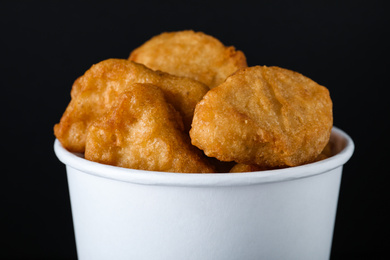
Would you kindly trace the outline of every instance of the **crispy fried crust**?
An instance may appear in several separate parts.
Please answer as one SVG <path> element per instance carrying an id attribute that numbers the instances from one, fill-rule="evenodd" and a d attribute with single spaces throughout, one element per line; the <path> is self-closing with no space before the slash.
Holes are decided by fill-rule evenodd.
<path id="1" fill-rule="evenodd" d="M 189 136 L 183 132 L 183 126 L 181 116 L 165 99 L 162 90 L 158 87 L 148 84 L 132 84 L 116 100 L 106 115 L 99 119 L 89 127 L 86 141 L 85 158 L 96 162 L 129 168 L 156 171 L 191 173 L 205 173 L 214 171 L 198 149 L 190 144 Z"/>
<path id="2" fill-rule="evenodd" d="M 229 172 L 231 173 L 242 172 L 247 172 L 262 171 L 276 169 L 274 168 L 269 168 L 261 167 L 257 165 L 253 165 L 243 164 L 237 163 L 231 168 Z M 332 156 L 333 152 L 332 151 L 333 148 L 331 147 L 333 146 L 331 142 L 328 142 L 328 143 L 323 150 L 317 157 L 314 161 L 315 162 L 323 160 L 328 158 Z"/>
<path id="3" fill-rule="evenodd" d="M 328 142 L 333 122 L 332 109 L 332 102 L 327 89 L 299 73 L 277 67 L 256 66 L 239 70 L 222 84 L 208 92 L 196 107 L 192 127 L 190 134 L 193 144 L 203 150 L 205 154 L 223 161 L 234 161 L 244 164 L 253 164 L 268 168 L 291 166 L 295 166 L 314 161 Z"/>
<path id="4" fill-rule="evenodd" d="M 72 152 L 84 152 L 86 131 L 92 122 L 104 114 L 111 106 L 119 94 L 127 90 L 128 86 L 132 83 L 150 83 L 155 85 L 162 89 L 166 98 L 181 114 L 183 118 L 185 129 L 189 130 L 191 123 L 195 106 L 201 99 L 208 90 L 207 86 L 197 81 L 187 78 L 170 75 L 166 73 L 154 71 L 140 64 L 130 61 L 122 59 L 109 59 L 92 66 L 86 73 L 75 81 L 71 93 L 71 101 L 61 119 L 59 124 L 55 125 L 54 130 L 56 136 L 65 148 Z"/>
<path id="5" fill-rule="evenodd" d="M 189 77 L 200 81 L 213 88 L 220 84 L 230 75 L 240 68 L 247 67 L 246 57 L 242 51 L 236 51 L 234 46 L 226 47 L 217 39 L 204 33 L 187 30 L 188 31 L 168 32 L 155 36 L 136 49 L 131 52 L 129 59 L 136 62 L 144 64 L 152 69 L 164 71 L 174 75 Z"/>

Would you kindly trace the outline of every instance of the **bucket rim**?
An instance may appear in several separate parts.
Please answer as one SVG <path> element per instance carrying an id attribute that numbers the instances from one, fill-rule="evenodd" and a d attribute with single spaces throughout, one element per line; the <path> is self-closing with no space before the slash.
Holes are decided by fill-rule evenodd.
<path id="1" fill-rule="evenodd" d="M 177 173 L 141 170 L 120 167 L 102 164 L 84 159 L 82 154 L 74 153 L 67 151 L 56 138 L 54 142 L 54 150 L 58 159 L 67 166 L 79 170 L 80 172 L 108 179 L 136 184 L 166 186 L 185 186 L 196 187 L 219 186 L 232 186 L 253 185 L 266 183 L 281 182 L 310 177 L 328 172 L 336 168 L 341 167 L 350 159 L 354 151 L 354 143 L 350 136 L 337 127 L 332 127 L 331 140 L 338 148 L 338 153 L 326 159 L 312 163 L 299 166 L 280 169 L 250 172 L 228 173 Z"/>

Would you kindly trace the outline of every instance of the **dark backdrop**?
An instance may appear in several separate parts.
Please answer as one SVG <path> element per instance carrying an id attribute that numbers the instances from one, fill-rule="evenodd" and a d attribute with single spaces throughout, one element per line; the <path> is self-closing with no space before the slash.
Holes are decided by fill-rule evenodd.
<path id="1" fill-rule="evenodd" d="M 70 91 L 73 81 L 95 63 L 108 58 L 127 58 L 130 51 L 151 37 L 164 31 L 191 29 L 202 31 L 218 38 L 226 45 L 234 45 L 246 54 L 249 65 L 274 65 L 298 71 L 329 88 L 334 104 L 334 124 L 348 133 L 354 139 L 356 147 L 354 156 L 344 167 L 331 259 L 380 259 L 389 241 L 387 181 L 389 153 L 389 76 L 389 20 L 384 1 L 325 1 L 258 1 L 253 4 L 224 1 L 218 4 L 209 1 L 203 4 L 196 0 L 191 4 L 166 1 L 156 3 L 141 1 L 124 4 L 111 1 L 103 4 L 91 2 L 65 3 L 35 1 L 27 2 L 13 1 L 0 3 L 1 49 L 0 63 L 1 101 L 1 122 L 3 157 L 2 183 L 1 232 L 2 238 L 0 259 L 76 259 L 76 254 L 65 168 L 56 158 L 52 149 L 54 138 L 52 128 L 59 120 L 70 99 Z"/>

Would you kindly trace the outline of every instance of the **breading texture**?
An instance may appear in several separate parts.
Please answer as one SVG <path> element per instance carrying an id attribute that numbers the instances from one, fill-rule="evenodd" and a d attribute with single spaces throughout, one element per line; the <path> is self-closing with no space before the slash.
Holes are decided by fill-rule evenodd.
<path id="1" fill-rule="evenodd" d="M 246 57 L 242 51 L 237 50 L 232 46 L 227 47 L 217 39 L 201 32 L 195 32 L 190 30 L 175 32 L 168 32 L 155 36 L 131 52 L 129 59 L 136 62 L 141 63 L 155 70 L 160 70 L 175 75 L 189 77 L 202 82 L 211 88 L 215 87 L 222 83 L 226 78 L 240 68 L 247 67 Z"/>
<path id="2" fill-rule="evenodd" d="M 242 172 L 246 172 L 263 171 L 276 169 L 281 168 L 286 168 L 284 167 L 269 168 L 263 167 L 259 167 L 261 166 L 250 164 L 252 165 L 237 163 L 231 168 L 229 172 L 232 173 Z M 330 157 L 333 155 L 332 149 L 332 145 L 333 146 L 331 142 L 328 142 L 328 143 L 323 150 L 317 157 L 313 162 L 321 161 Z"/>
<path id="3" fill-rule="evenodd" d="M 89 127 L 86 141 L 85 158 L 92 161 L 122 167 L 145 170 L 190 173 L 206 173 L 214 171 L 200 150 L 192 146 L 188 135 L 183 132 L 183 125 L 181 116 L 170 103 L 166 102 L 163 91 L 158 86 L 136 83 L 130 85 L 125 92 L 121 93 L 109 110 L 106 115 L 97 120 Z"/>
<path id="4" fill-rule="evenodd" d="M 333 123 L 332 102 L 327 89 L 308 78 L 296 72 L 278 67 L 255 66 L 242 69 L 229 77 L 224 83 L 208 92 L 196 107 L 190 135 L 193 144 L 204 151 L 207 156 L 215 157 L 223 161 L 235 161 L 239 163 L 269 168 L 295 166 L 314 161 L 328 143 Z"/>
<path id="5" fill-rule="evenodd" d="M 86 132 L 91 123 L 103 115 L 111 106 L 119 94 L 127 90 L 128 86 L 134 83 L 148 83 L 153 84 L 162 89 L 166 98 L 181 114 L 183 118 L 185 129 L 189 131 L 191 125 L 194 109 L 196 105 L 207 92 L 210 89 L 202 83 L 189 78 L 174 76 L 167 73 L 152 70 L 140 64 L 124 59 L 109 59 L 92 66 L 84 75 L 80 77 L 74 82 L 71 93 L 72 98 L 61 119 L 59 124 L 55 125 L 54 130 L 56 136 L 65 148 L 72 152 L 84 152 Z"/>

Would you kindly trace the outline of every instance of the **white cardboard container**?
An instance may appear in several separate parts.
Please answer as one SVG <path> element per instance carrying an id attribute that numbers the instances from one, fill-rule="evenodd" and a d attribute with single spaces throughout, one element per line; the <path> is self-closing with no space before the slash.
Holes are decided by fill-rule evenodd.
<path id="1" fill-rule="evenodd" d="M 334 145 L 335 155 L 325 160 L 301 166 L 277 170 L 243 173 L 201 174 L 192 174 L 157 172 L 128 169 L 100 164 L 86 160 L 81 155 L 68 152 L 56 139 L 54 146 L 56 155 L 66 166 L 76 241 L 78 258 L 82 260 L 89 259 L 186 259 L 209 260 L 224 259 L 300 259 L 329 259 L 342 171 L 343 166 L 353 154 L 354 144 L 351 138 L 338 128 L 333 128 L 331 138 Z"/>

